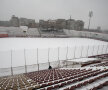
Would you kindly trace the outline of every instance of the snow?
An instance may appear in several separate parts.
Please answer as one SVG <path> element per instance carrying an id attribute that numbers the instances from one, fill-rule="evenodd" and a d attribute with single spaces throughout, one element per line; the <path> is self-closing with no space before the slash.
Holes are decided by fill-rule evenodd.
<path id="1" fill-rule="evenodd" d="M 67 61 L 79 62 L 85 62 L 97 60 L 97 58 L 80 58 L 78 59 L 69 60 Z"/>
<path id="2" fill-rule="evenodd" d="M 77 58 L 85 57 L 94 55 L 99 54 L 103 54 L 107 52 L 108 52 L 107 47 L 108 43 L 103 41 L 96 40 L 84 38 L 1 38 L 0 41 L 0 68 L 6 68 L 11 67 L 11 63 L 12 65 L 12 67 L 23 66 L 25 65 L 25 59 L 26 61 L 26 65 L 30 65 L 40 63 L 44 63 L 48 62 L 48 59 L 50 62 L 54 61 L 63 60 Z M 38 49 L 38 53 L 37 53 L 37 47 Z M 37 54 L 38 54 L 38 56 L 37 58 Z M 25 55 L 24 53 L 25 50 Z M 49 50 L 49 55 L 48 53 Z M 12 59 L 12 63 L 11 61 Z"/>
<path id="3" fill-rule="evenodd" d="M 25 49 L 23 48 L 28 49 L 43 48 L 48 48 L 61 47 L 65 47 L 70 46 L 68 47 L 79 46 L 86 46 L 91 45 L 89 46 L 94 45 L 104 45 L 108 44 L 108 43 L 104 42 L 105 41 L 100 41 L 91 39 L 81 38 L 1 38 L 0 41 L 0 51 L 3 50 L 19 49 Z"/>
<path id="4" fill-rule="evenodd" d="M 102 40 L 106 40 L 107 42 L 108 38 L 108 34 L 102 33 L 92 32 L 84 31 L 70 30 L 64 29 L 64 31 L 68 36 L 79 37 L 86 37 L 98 39 Z"/>
<path id="5" fill-rule="evenodd" d="M 76 90 L 89 90 L 94 87 L 98 86 L 100 84 L 106 82 L 104 81 L 108 81 L 108 77 L 104 77 L 106 78 L 102 78 L 92 83 L 86 85 L 80 88 L 76 88 Z M 83 81 L 80 81 L 80 83 L 84 83 L 82 82 L 87 81 L 89 80 L 100 76 L 107 73 L 108 72 L 103 72 L 105 73 L 102 73 L 98 75 L 84 79 Z M 65 87 L 63 87 L 57 90 L 64 90 L 62 89 L 66 88 L 79 84 L 79 82 L 74 83 L 70 84 Z M 96 70 L 95 68 L 94 70 Z M 89 69 L 90 69 L 90 68 L 89 67 Z M 99 69 L 99 68 L 98 67 L 98 69 Z M 92 70 L 93 70 L 93 69 L 92 68 Z M 101 68 L 101 70 L 102 70 L 102 69 Z"/>

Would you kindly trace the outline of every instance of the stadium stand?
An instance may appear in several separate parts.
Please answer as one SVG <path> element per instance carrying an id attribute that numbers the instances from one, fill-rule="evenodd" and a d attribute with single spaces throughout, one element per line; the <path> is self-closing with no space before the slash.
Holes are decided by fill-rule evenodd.
<path id="1" fill-rule="evenodd" d="M 85 86 L 95 82 L 100 79 L 105 78 L 108 76 L 108 69 L 102 69 L 104 70 L 98 69 L 95 70 L 91 69 L 52 69 L 50 70 L 44 70 L 33 72 L 17 75 L 9 76 L 0 78 L 0 90 L 8 89 L 19 90 L 17 89 L 26 90 L 55 90 L 59 89 L 64 90 L 62 89 L 67 90 L 73 90 L 78 88 L 82 88 L 80 87 Z M 108 82 L 107 81 L 103 81 L 103 83 L 96 86 L 95 88 L 102 88 L 103 86 L 108 84 Z M 92 86 L 90 90 L 94 90 L 94 86 L 93 88 Z"/>

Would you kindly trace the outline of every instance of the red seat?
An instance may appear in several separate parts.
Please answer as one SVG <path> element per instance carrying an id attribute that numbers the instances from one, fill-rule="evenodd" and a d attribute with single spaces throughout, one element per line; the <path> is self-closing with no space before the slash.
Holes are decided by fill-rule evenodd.
<path id="1" fill-rule="evenodd" d="M 64 90 L 71 90 L 69 88 L 65 88 Z"/>
<path id="2" fill-rule="evenodd" d="M 96 88 L 101 89 L 103 86 L 103 84 L 101 84 Z"/>
<path id="3" fill-rule="evenodd" d="M 77 88 L 81 87 L 82 83 L 80 83 L 76 85 L 76 89 Z"/>
<path id="4" fill-rule="evenodd" d="M 75 86 L 71 86 L 70 89 L 71 90 L 75 90 Z"/>
<path id="5" fill-rule="evenodd" d="M 51 86 L 46 88 L 48 89 L 46 90 L 52 90 L 54 88 Z"/>
<path id="6" fill-rule="evenodd" d="M 58 81 L 54 81 L 54 84 L 58 84 Z"/>
<path id="7" fill-rule="evenodd" d="M 91 90 L 97 90 L 97 87 L 92 87 L 94 88 L 90 89 Z"/>
<path id="8" fill-rule="evenodd" d="M 48 84 L 43 84 L 39 87 L 43 88 L 41 87 L 46 87 L 47 85 Z"/>
<path id="9" fill-rule="evenodd" d="M 49 86 L 53 84 L 52 82 L 49 82 L 48 85 Z"/>
<path id="10" fill-rule="evenodd" d="M 106 83 L 105 81 L 103 85 L 106 86 L 108 85 L 108 81 L 106 81 Z"/>
<path id="11" fill-rule="evenodd" d="M 59 87 L 62 87 L 67 84 L 64 82 L 60 84 Z"/>
<path id="12" fill-rule="evenodd" d="M 53 86 L 54 90 L 56 88 L 59 88 L 59 85 L 57 84 Z"/>
<path id="13" fill-rule="evenodd" d="M 71 84 L 71 81 L 67 81 L 67 84 Z"/>
<path id="14" fill-rule="evenodd" d="M 45 88 L 41 88 L 43 89 L 39 89 L 41 90 L 45 90 Z"/>

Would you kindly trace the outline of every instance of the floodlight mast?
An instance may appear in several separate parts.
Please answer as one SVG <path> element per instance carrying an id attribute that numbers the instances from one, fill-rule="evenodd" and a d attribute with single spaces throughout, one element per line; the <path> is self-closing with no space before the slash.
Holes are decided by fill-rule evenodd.
<path id="1" fill-rule="evenodd" d="M 89 11 L 89 20 L 88 29 L 89 31 L 90 26 L 91 18 L 93 15 L 93 11 Z"/>
<path id="2" fill-rule="evenodd" d="M 69 26 L 69 30 L 71 30 L 71 16 L 70 14 L 70 19 Z"/>

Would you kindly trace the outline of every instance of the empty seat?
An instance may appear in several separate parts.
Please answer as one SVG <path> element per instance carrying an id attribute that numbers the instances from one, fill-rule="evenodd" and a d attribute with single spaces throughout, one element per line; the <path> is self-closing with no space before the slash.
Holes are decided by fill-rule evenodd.
<path id="1" fill-rule="evenodd" d="M 64 82 L 60 84 L 59 83 L 59 87 L 62 87 L 67 84 Z"/>
<path id="2" fill-rule="evenodd" d="M 103 86 L 103 84 L 101 84 L 96 88 L 101 89 Z"/>
<path id="3" fill-rule="evenodd" d="M 44 85 L 43 83 L 40 87 L 42 88 L 47 86 L 48 85 L 44 83 Z"/>
<path id="4" fill-rule="evenodd" d="M 46 88 L 48 89 L 46 90 L 52 90 L 54 88 L 51 86 Z"/>
<path id="5" fill-rule="evenodd" d="M 75 88 L 75 86 L 71 86 L 70 89 L 70 90 L 74 90 Z"/>
<path id="6" fill-rule="evenodd" d="M 41 88 L 40 90 L 47 90 L 45 88 Z"/>
<path id="7" fill-rule="evenodd" d="M 65 88 L 64 90 L 71 90 L 69 88 Z"/>
<path id="8" fill-rule="evenodd" d="M 59 88 L 59 84 L 57 84 L 53 86 L 54 90 L 56 88 Z"/>

